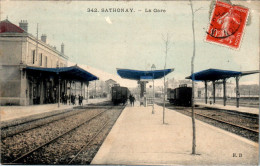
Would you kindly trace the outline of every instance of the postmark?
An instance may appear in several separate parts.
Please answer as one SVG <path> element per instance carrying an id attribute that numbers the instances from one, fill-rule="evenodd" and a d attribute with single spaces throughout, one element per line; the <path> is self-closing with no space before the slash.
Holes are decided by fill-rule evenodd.
<path id="1" fill-rule="evenodd" d="M 235 49 L 239 49 L 244 32 L 249 11 L 249 9 L 244 7 L 233 5 L 218 1 L 216 1 L 216 4 L 213 12 L 211 18 L 208 30 L 207 29 L 206 41 L 214 43 L 219 44 Z"/>

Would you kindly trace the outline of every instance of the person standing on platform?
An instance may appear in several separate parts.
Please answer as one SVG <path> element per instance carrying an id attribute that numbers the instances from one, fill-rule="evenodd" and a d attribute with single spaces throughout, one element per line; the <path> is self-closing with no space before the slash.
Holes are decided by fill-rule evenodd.
<path id="1" fill-rule="evenodd" d="M 75 105 L 75 104 L 76 100 L 75 102 L 76 98 L 76 95 L 73 95 L 73 105 Z"/>
<path id="2" fill-rule="evenodd" d="M 68 96 L 69 95 L 65 94 L 65 105 L 67 105 Z"/>
<path id="3" fill-rule="evenodd" d="M 132 96 L 132 104 L 134 108 L 135 97 L 133 96 Z"/>
<path id="4" fill-rule="evenodd" d="M 82 95 L 80 96 L 81 98 L 81 104 L 83 107 L 83 99 L 84 99 Z"/>
<path id="5" fill-rule="evenodd" d="M 131 93 L 129 97 L 130 104 L 132 107 L 132 97 L 133 97 Z"/>
<path id="6" fill-rule="evenodd" d="M 83 96 L 82 95 L 78 95 L 79 105 L 82 105 Z"/>
<path id="7" fill-rule="evenodd" d="M 74 105 L 75 105 L 75 97 L 72 92 L 71 97 L 71 104 Z"/>

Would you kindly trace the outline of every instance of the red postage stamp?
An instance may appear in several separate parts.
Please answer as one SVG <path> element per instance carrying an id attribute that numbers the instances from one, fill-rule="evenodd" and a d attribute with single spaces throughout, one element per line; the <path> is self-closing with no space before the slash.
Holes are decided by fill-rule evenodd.
<path id="1" fill-rule="evenodd" d="M 207 29 L 206 41 L 219 44 L 230 47 L 235 49 L 239 49 L 241 42 L 243 34 L 249 11 L 249 9 L 239 6 L 231 5 L 223 2 L 217 1 L 213 12 L 211 17 L 211 21 L 208 30 Z"/>

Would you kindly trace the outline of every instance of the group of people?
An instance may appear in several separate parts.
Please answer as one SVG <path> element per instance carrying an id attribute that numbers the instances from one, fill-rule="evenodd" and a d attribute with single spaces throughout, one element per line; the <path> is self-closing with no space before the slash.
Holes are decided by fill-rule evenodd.
<path id="1" fill-rule="evenodd" d="M 134 106 L 135 98 L 131 93 L 129 97 L 129 98 L 131 106 Z"/>
<path id="2" fill-rule="evenodd" d="M 67 105 L 68 99 L 69 101 L 72 105 L 75 105 L 76 97 L 76 95 L 73 95 L 73 92 L 69 97 L 68 95 L 63 93 L 61 99 L 63 104 L 66 105 Z M 83 96 L 82 95 L 78 95 L 78 103 L 79 105 L 83 105 Z"/>

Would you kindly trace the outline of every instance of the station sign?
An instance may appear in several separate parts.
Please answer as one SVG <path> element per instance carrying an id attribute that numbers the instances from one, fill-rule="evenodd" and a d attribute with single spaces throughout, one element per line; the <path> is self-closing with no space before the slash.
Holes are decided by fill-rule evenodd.
<path id="1" fill-rule="evenodd" d="M 152 81 L 153 79 L 153 77 L 151 76 L 141 76 L 140 79 L 140 81 Z"/>

